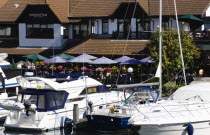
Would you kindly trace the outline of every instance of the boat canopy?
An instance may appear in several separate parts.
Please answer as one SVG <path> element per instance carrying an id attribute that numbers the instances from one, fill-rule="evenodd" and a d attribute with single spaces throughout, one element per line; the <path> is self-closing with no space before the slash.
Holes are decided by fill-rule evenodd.
<path id="1" fill-rule="evenodd" d="M 188 85 L 182 87 L 176 90 L 173 94 L 173 95 L 170 96 L 169 99 L 174 100 L 197 100 L 195 99 L 202 101 L 206 101 L 206 102 L 210 101 L 209 94 L 210 96 L 210 82 L 194 81 Z"/>
<path id="2" fill-rule="evenodd" d="M 52 111 L 59 109 L 60 109 L 64 108 L 65 104 L 66 101 L 69 94 L 65 91 L 57 91 L 47 90 L 41 89 L 43 90 L 38 89 L 40 90 L 24 90 L 19 92 L 19 94 L 22 94 L 21 101 L 22 103 L 24 100 L 28 100 L 35 103 L 37 107 L 37 111 L 41 112 Z M 24 96 L 26 95 L 31 95 L 29 96 Z"/>

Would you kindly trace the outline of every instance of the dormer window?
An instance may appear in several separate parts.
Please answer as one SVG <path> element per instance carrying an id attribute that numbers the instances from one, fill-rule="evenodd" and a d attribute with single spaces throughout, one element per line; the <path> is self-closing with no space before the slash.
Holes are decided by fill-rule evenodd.
<path id="1" fill-rule="evenodd" d="M 11 7 L 14 8 L 18 8 L 19 6 L 19 4 L 15 4 Z"/>
<path id="2" fill-rule="evenodd" d="M 53 39 L 54 37 L 54 28 L 53 24 L 27 24 L 26 27 L 27 28 L 26 31 L 27 35 L 26 33 L 26 38 L 40 38 Z"/>

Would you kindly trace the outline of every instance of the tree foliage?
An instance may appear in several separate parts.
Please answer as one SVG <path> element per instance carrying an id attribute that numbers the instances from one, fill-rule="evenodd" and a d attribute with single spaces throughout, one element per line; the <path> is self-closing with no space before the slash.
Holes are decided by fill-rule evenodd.
<path id="1" fill-rule="evenodd" d="M 176 73 L 180 71 L 181 71 L 182 67 L 180 52 L 180 49 L 178 39 L 178 34 L 177 30 L 171 29 L 167 29 L 169 30 L 163 30 L 162 38 L 163 36 L 162 43 L 162 61 L 163 61 L 162 65 L 163 77 L 167 78 L 171 73 Z M 186 33 L 180 32 L 182 47 L 183 54 L 185 66 L 185 69 L 189 69 L 189 64 L 200 57 L 200 53 L 198 49 L 195 46 L 193 42 L 193 37 Z M 155 32 L 152 35 L 151 43 L 147 45 L 148 48 L 150 52 L 150 54 L 157 62 L 159 59 L 159 31 Z"/>

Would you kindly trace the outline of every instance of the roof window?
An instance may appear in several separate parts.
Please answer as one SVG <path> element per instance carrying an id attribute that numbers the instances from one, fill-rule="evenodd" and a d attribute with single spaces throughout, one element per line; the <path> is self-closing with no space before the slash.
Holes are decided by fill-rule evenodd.
<path id="1" fill-rule="evenodd" d="M 19 6 L 19 4 L 15 4 L 11 7 L 14 8 L 18 8 Z"/>

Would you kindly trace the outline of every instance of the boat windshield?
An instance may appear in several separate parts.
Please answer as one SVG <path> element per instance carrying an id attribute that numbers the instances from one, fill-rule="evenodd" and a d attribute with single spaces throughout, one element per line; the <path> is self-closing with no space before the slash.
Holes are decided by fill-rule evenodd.
<path id="1" fill-rule="evenodd" d="M 146 89 L 142 88 L 134 88 L 135 93 L 134 91 L 133 93 L 129 98 L 128 96 L 127 102 L 131 104 L 143 104 L 147 102 L 156 102 L 156 98 L 157 99 L 159 94 L 158 93 L 158 92 L 153 89 L 149 88 Z"/>

